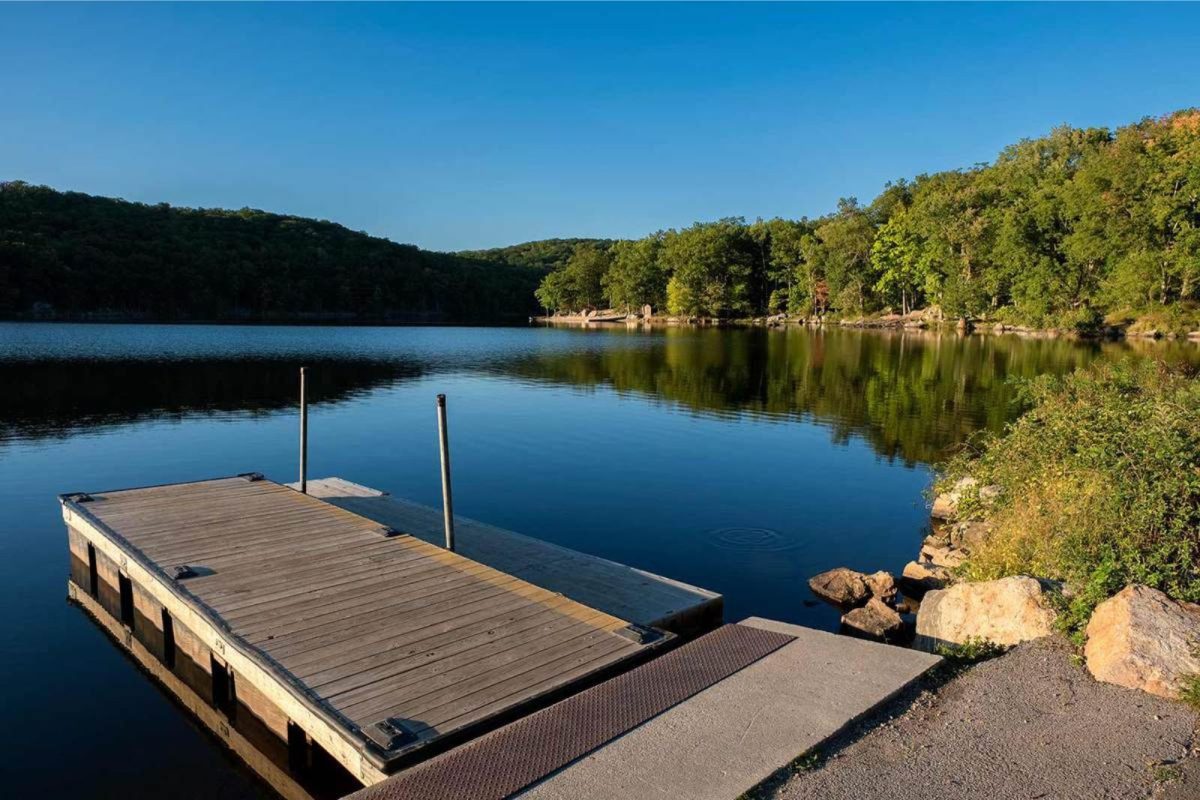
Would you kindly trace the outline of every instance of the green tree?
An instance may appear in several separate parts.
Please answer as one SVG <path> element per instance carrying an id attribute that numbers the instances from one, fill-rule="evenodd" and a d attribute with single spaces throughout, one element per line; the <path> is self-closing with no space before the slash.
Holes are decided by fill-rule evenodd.
<path id="1" fill-rule="evenodd" d="M 544 278 L 535 293 L 539 302 L 547 309 L 578 311 L 600 307 L 604 301 L 604 290 L 602 280 L 609 268 L 612 258 L 608 250 L 591 243 L 578 245 L 567 260 L 563 268 L 551 273 Z"/>
<path id="2" fill-rule="evenodd" d="M 612 249 L 612 263 L 601 279 L 601 285 L 613 307 L 627 311 L 631 311 L 647 304 L 655 308 L 662 308 L 666 302 L 667 271 L 659 260 L 664 235 L 660 232 L 638 240 L 617 242 Z"/>
<path id="3" fill-rule="evenodd" d="M 670 231 L 664 236 L 660 259 L 672 275 L 668 285 L 668 309 L 672 314 L 721 316 L 751 313 L 750 289 L 754 260 L 754 245 L 746 234 L 744 223 L 739 219 L 725 219 L 712 223 L 699 223 L 680 231 Z"/>
<path id="4" fill-rule="evenodd" d="M 898 299 L 902 314 L 907 314 L 919 304 L 927 277 L 927 264 L 923 258 L 922 243 L 918 236 L 908 228 L 904 214 L 891 218 L 879 232 L 872 245 L 871 256 L 874 270 L 879 276 L 874 288 L 884 303 L 895 303 Z"/>
<path id="5" fill-rule="evenodd" d="M 867 309 L 870 289 L 878 282 L 871 265 L 871 250 L 876 232 L 867 213 L 854 198 L 846 198 L 839 201 L 838 213 L 824 221 L 817 228 L 815 234 L 820 243 L 820 248 L 814 248 L 815 261 L 819 263 L 836 305 L 840 308 L 864 313 Z"/>

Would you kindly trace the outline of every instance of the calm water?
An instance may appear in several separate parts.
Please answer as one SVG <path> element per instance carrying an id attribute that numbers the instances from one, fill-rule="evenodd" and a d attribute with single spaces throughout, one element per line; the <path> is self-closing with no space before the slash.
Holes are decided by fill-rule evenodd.
<path id="1" fill-rule="evenodd" d="M 897 570 L 914 555 L 927 519 L 922 497 L 935 462 L 979 429 L 998 429 L 1016 412 L 1011 378 L 1069 371 L 1097 359 L 1130 354 L 1196 359 L 1191 346 L 1107 344 L 846 331 L 668 330 L 654 333 L 552 329 L 6 325 L 0 327 L 0 601 L 6 615 L 0 638 L 0 684 L 5 686 L 0 784 L 17 795 L 76 792 L 87 797 L 252 797 L 269 795 L 132 666 L 84 615 L 64 602 L 67 552 L 57 493 L 98 490 L 260 471 L 281 482 L 296 476 L 296 367 L 311 367 L 310 476 L 337 475 L 436 506 L 439 498 L 434 396 L 449 395 L 456 510 L 482 520 L 721 591 L 731 620 L 756 614 L 827 628 L 837 627 L 836 613 L 810 601 L 805 578 L 832 565 Z"/>

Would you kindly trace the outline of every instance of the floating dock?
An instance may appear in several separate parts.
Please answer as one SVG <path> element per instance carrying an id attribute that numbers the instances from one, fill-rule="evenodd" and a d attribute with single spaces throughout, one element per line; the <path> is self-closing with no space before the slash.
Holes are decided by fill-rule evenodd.
<path id="1" fill-rule="evenodd" d="M 674 637 L 671 633 L 639 625 L 284 485 L 250 474 L 231 478 L 61 497 L 72 555 L 86 566 L 85 594 L 108 602 L 123 625 L 144 635 L 162 637 L 164 660 L 180 652 L 208 675 L 212 705 L 230 718 L 243 706 L 292 749 L 321 751 L 366 785 L 383 780 L 389 773 L 643 660 Z"/>

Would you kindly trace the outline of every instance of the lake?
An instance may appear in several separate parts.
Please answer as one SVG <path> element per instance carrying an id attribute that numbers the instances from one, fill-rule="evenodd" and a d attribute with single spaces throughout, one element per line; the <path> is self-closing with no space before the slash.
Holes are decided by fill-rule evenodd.
<path id="1" fill-rule="evenodd" d="M 297 367 L 308 365 L 310 378 L 310 477 L 336 475 L 430 505 L 440 504 L 435 395 L 448 394 L 456 512 L 722 592 L 730 621 L 755 614 L 828 629 L 837 627 L 838 614 L 811 599 L 805 579 L 834 565 L 898 571 L 914 556 L 928 521 L 924 495 L 936 462 L 983 430 L 997 431 L 1018 412 L 1016 379 L 1069 371 L 1096 360 L 1128 356 L 1197 360 L 1197 348 L 1185 343 L 1083 343 L 1061 340 L 890 332 L 738 329 L 388 328 L 0 324 L 0 606 L 6 610 L 0 671 L 5 688 L 2 780 L 12 795 L 77 793 L 87 797 L 272 797 L 145 678 L 80 611 L 66 604 L 67 547 L 56 494 L 111 489 L 259 471 L 278 481 L 295 481 L 297 460 Z M 63 769 L 63 750 L 76 753 Z"/>

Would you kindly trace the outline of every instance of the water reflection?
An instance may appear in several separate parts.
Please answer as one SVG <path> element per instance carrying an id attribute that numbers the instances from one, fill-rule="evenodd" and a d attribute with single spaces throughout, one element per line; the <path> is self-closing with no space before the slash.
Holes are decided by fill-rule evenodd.
<path id="1" fill-rule="evenodd" d="M 835 441 L 843 442 L 853 435 L 865 436 L 879 455 L 912 463 L 936 463 L 977 429 L 998 430 L 1018 412 L 1014 379 L 1069 372 L 1096 359 L 1140 353 L 1170 360 L 1196 359 L 1197 349 L 1186 343 L 1086 343 L 1062 339 L 1025 339 L 1009 336 L 950 336 L 919 332 L 770 330 L 666 329 L 654 348 L 611 348 L 568 353 L 535 353 L 500 364 L 498 368 L 527 379 L 579 386 L 610 385 L 619 391 L 636 392 L 704 414 L 749 414 L 814 420 L 831 427 Z"/>
<path id="2" fill-rule="evenodd" d="M 959 337 L 918 332 L 690 329 L 636 330 L 452 329 L 439 336 L 436 329 L 277 329 L 245 339 L 239 357 L 228 329 L 195 327 L 152 335 L 144 328 L 107 326 L 102 346 L 79 333 L 89 326 L 46 326 L 41 337 L 36 326 L 23 326 L 20 336 L 0 345 L 0 440 L 54 436 L 141 420 L 270 413 L 295 407 L 297 365 L 310 365 L 312 402 L 337 404 L 404 381 L 436 373 L 484 374 L 528 383 L 583 387 L 610 387 L 704 415 L 732 418 L 744 415 L 814 421 L 827 427 L 838 444 L 856 435 L 865 438 L 879 455 L 909 464 L 934 463 L 978 429 L 998 430 L 1018 412 L 1014 379 L 1068 372 L 1100 358 L 1116 358 L 1133 353 L 1170 360 L 1197 360 L 1198 348 L 1188 343 L 1084 343 L 1068 340 L 986 336 Z"/>

